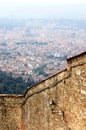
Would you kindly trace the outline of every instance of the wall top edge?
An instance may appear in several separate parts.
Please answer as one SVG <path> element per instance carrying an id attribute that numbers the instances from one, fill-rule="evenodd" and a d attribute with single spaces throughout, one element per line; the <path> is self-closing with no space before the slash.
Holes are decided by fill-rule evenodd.
<path id="1" fill-rule="evenodd" d="M 47 78 L 46 78 L 40 82 L 39 82 L 31 87 L 28 87 L 24 95 L 18 94 L 0 94 L 0 98 L 3 97 L 9 97 L 14 98 L 12 97 L 19 98 L 25 97 L 28 91 L 41 84 L 44 82 L 46 82 L 46 81 L 51 79 L 56 76 L 59 75 L 59 74 L 64 72 L 67 71 L 67 68 L 65 68 L 63 69 L 58 72 L 57 72 L 51 76 Z M 81 56 L 82 55 L 86 55 L 86 51 L 84 51 L 80 53 L 73 56 L 71 56 L 67 58 L 67 62 L 71 61 L 73 59 Z"/>
<path id="2" fill-rule="evenodd" d="M 86 55 L 86 51 L 82 51 L 84 52 L 77 53 L 76 55 L 69 56 L 67 59 L 67 61 L 71 61 L 70 60 L 81 56 L 82 55 Z"/>
<path id="3" fill-rule="evenodd" d="M 14 97 L 18 98 L 19 97 L 23 97 L 23 95 L 19 94 L 0 94 L 0 97 Z"/>
<path id="4" fill-rule="evenodd" d="M 49 77 L 44 79 L 45 80 L 43 80 L 32 86 L 27 88 L 26 93 L 25 91 L 24 98 L 25 96 L 30 89 L 32 89 L 37 86 L 43 83 L 43 82 L 47 82 L 45 81 L 49 80 L 54 77 L 60 74 L 61 73 L 65 72 L 66 70 L 67 72 L 67 68 L 64 69 L 59 71 L 60 72 L 55 73 Z"/>

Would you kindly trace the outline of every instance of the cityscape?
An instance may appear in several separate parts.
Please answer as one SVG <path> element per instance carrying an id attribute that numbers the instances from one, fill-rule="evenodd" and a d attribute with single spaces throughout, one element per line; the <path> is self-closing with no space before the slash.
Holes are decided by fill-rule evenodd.
<path id="1" fill-rule="evenodd" d="M 14 77 L 16 77 L 21 76 L 26 82 L 31 79 L 34 79 L 35 82 L 38 82 L 56 73 L 65 68 L 66 64 L 66 59 L 72 55 L 74 55 L 86 49 L 86 21 L 85 19 L 81 20 L 61 19 L 4 19 L 4 18 L 0 20 L 0 66 L 0 70 L 8 72 L 11 72 Z"/>

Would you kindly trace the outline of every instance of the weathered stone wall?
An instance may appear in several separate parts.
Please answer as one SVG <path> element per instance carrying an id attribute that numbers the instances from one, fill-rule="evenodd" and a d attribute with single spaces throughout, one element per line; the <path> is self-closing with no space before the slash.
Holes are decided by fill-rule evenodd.
<path id="1" fill-rule="evenodd" d="M 58 74 L 59 75 L 54 75 L 54 76 L 44 81 L 36 86 L 34 87 L 36 88 L 30 88 L 27 92 L 25 97 L 25 101 L 23 106 L 22 109 L 22 117 L 24 121 L 24 130 L 40 130 L 38 129 L 45 130 L 51 130 L 55 129 L 60 130 L 65 130 L 66 126 L 65 127 L 65 122 L 63 120 L 62 114 L 60 109 L 58 105 L 58 88 L 64 86 L 64 79 L 68 78 L 69 76 L 65 69 L 64 71 Z M 50 108 L 50 103 L 53 99 L 54 100 L 56 104 L 54 112 L 56 113 L 52 114 L 52 112 Z M 61 104 L 63 102 L 62 100 Z"/>
<path id="2" fill-rule="evenodd" d="M 27 90 L 24 96 L 11 96 L 1 95 L 0 100 L 0 130 L 86 130 L 86 52 L 83 53 L 74 57 L 69 58 L 67 61 L 67 69 L 64 70 L 58 73 L 36 85 L 31 88 L 27 89 Z M 52 111 L 51 107 L 51 103 L 54 107 Z"/>
<path id="3" fill-rule="evenodd" d="M 24 125 L 23 124 L 24 130 L 48 130 L 85 130 L 86 128 L 86 61 L 86 53 L 81 54 L 83 55 L 79 55 L 73 58 L 68 59 L 67 62 L 67 70 L 65 70 L 53 76 L 42 82 L 34 87 L 27 90 L 25 97 L 25 101 L 22 108 L 22 117 Z M 53 114 L 50 108 L 50 103 L 53 99 L 55 103 L 56 104 L 54 109 Z"/>
<path id="4" fill-rule="evenodd" d="M 0 95 L 0 130 L 22 130 L 21 127 L 22 127 L 21 116 L 21 106 L 23 99 L 23 97 L 22 96 L 14 95 L 9 96 L 11 95 Z"/>
<path id="5" fill-rule="evenodd" d="M 73 130 L 85 130 L 86 128 L 86 53 L 82 54 L 84 55 L 79 55 L 74 58 L 72 58 L 68 60 L 68 64 L 69 70 L 71 74 L 69 86 L 70 86 L 70 91 L 68 91 L 68 94 L 70 94 L 70 97 L 68 103 L 69 101 L 69 106 L 68 110 L 70 110 L 70 115 L 67 120 L 68 120 L 68 126 Z"/>

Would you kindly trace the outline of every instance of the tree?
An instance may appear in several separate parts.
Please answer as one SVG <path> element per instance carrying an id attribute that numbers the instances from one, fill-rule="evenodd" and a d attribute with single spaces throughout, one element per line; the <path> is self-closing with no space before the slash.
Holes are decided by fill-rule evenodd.
<path id="1" fill-rule="evenodd" d="M 0 71 L 0 94 L 23 94 L 25 91 L 27 87 L 27 85 L 25 81 L 24 81 L 22 77 L 15 77 L 17 78 L 12 77 L 12 73 L 8 73 L 6 72 Z"/>

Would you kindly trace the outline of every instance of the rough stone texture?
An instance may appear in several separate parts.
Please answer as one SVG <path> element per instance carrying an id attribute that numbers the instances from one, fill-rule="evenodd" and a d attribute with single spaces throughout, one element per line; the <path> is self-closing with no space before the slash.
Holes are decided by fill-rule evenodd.
<path id="1" fill-rule="evenodd" d="M 23 99 L 22 96 L 10 95 L 12 96 L 8 95 L 0 95 L 0 130 L 22 130 L 21 127 L 21 105 L 23 100 L 21 99 Z"/>
<path id="2" fill-rule="evenodd" d="M 73 57 L 67 59 L 67 69 L 64 70 L 58 73 L 36 85 L 31 88 L 27 89 L 26 93 L 22 96 L 12 95 L 14 96 L 6 95 L 1 95 L 0 98 L 0 130 L 86 130 L 86 52 L 83 52 L 83 53 Z M 51 110 L 51 106 L 50 108 L 52 101 L 53 100 L 55 104 L 54 106 L 53 113 Z"/>

